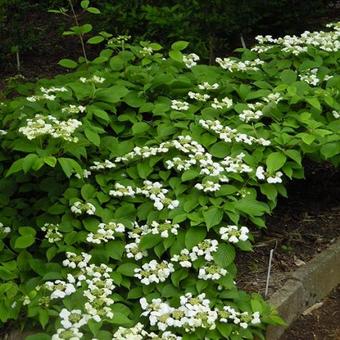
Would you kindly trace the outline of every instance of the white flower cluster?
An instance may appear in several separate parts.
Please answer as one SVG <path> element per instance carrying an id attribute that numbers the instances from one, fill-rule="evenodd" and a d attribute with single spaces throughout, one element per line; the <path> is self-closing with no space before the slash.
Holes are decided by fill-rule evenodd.
<path id="1" fill-rule="evenodd" d="M 73 310 L 70 311 L 64 308 L 63 308 L 59 314 L 59 316 L 61 320 L 61 325 L 66 329 L 75 328 L 79 329 L 80 328 L 87 323 L 90 318 L 89 314 L 84 314 L 81 310 L 77 309 Z"/>
<path id="2" fill-rule="evenodd" d="M 319 49 L 323 50 L 327 52 L 337 52 L 340 48 L 340 43 L 339 39 L 340 35 L 340 31 L 338 23 L 327 27 L 332 27 L 335 29 L 329 32 L 321 31 L 312 32 L 306 31 L 299 36 L 294 35 L 292 36 L 287 35 L 282 38 L 274 39 L 270 36 L 257 36 L 256 39 L 260 45 L 255 46 L 252 50 L 256 52 L 262 53 L 273 47 L 277 45 L 282 46 L 282 51 L 298 55 L 302 53 L 307 52 L 308 46 L 312 46 Z"/>
<path id="3" fill-rule="evenodd" d="M 251 325 L 255 325 L 261 323 L 260 317 L 260 313 L 259 312 L 255 312 L 251 314 L 247 312 L 239 312 L 237 311 L 233 308 L 229 306 L 224 306 L 223 309 L 218 311 L 219 321 L 223 323 L 229 323 L 231 322 L 235 324 L 235 325 L 239 325 L 241 328 L 246 329 Z"/>
<path id="4" fill-rule="evenodd" d="M 46 232 L 45 237 L 48 241 L 50 243 L 54 243 L 61 240 L 63 236 L 59 231 L 59 224 L 55 224 L 45 223 L 43 227 L 41 227 L 41 230 L 45 232 Z"/>
<path id="5" fill-rule="evenodd" d="M 229 156 L 225 157 L 221 163 L 225 168 L 223 169 L 227 172 L 232 173 L 249 173 L 253 171 L 253 169 L 246 164 L 243 160 L 246 155 L 244 153 L 240 153 L 234 157 Z"/>
<path id="6" fill-rule="evenodd" d="M 151 47 L 143 47 L 140 52 L 141 55 L 145 57 L 145 56 L 149 56 L 153 54 L 153 48 Z"/>
<path id="7" fill-rule="evenodd" d="M 213 262 L 213 253 L 217 251 L 218 245 L 218 240 L 206 239 L 201 242 L 197 245 L 193 247 L 190 252 L 188 249 L 182 249 L 180 254 L 175 254 L 171 259 L 172 263 L 173 262 L 179 263 L 180 266 L 184 268 L 192 268 L 192 262 L 196 261 L 199 257 L 203 257 L 208 262 Z"/>
<path id="8" fill-rule="evenodd" d="M 220 190 L 221 186 L 220 184 L 209 180 L 206 181 L 202 183 L 199 183 L 195 184 L 195 188 L 204 192 L 214 192 Z"/>
<path id="9" fill-rule="evenodd" d="M 51 100 L 51 101 L 55 100 L 56 96 L 55 94 L 49 94 L 52 93 L 63 92 L 67 92 L 68 90 L 64 87 L 59 87 L 61 88 L 56 87 L 52 87 L 47 89 L 43 87 L 40 88 L 40 89 L 43 94 L 41 95 L 36 95 L 25 98 L 30 102 L 35 102 L 41 100 Z"/>
<path id="10" fill-rule="evenodd" d="M 188 110 L 190 106 L 188 102 L 177 100 L 172 100 L 171 103 L 171 107 L 173 110 L 182 111 L 186 111 Z"/>
<path id="11" fill-rule="evenodd" d="M 84 168 L 83 173 L 82 175 L 77 173 L 76 172 L 75 177 L 79 179 L 83 178 L 87 179 L 91 174 L 91 171 L 89 171 L 85 169 Z"/>
<path id="12" fill-rule="evenodd" d="M 188 293 L 180 297 L 180 306 L 177 308 L 171 307 L 168 303 L 164 302 L 160 299 L 153 299 L 149 304 L 145 298 L 140 298 L 140 304 L 143 310 L 142 316 L 147 316 L 151 326 L 156 326 L 160 331 L 164 331 L 168 328 L 176 327 L 185 329 L 186 332 L 193 331 L 198 328 L 214 329 L 216 327 L 215 323 L 218 317 L 218 313 L 210 308 L 210 300 L 205 298 L 205 293 L 201 294 L 195 297 L 190 293 Z"/>
<path id="13" fill-rule="evenodd" d="M 304 73 L 304 74 L 299 75 L 300 80 L 304 81 L 311 85 L 316 86 L 320 83 L 320 80 L 317 75 L 318 69 L 316 68 L 314 68 L 309 70 L 305 72 Z"/>
<path id="14" fill-rule="evenodd" d="M 173 264 L 168 262 L 164 260 L 159 264 L 156 260 L 152 260 L 148 263 L 144 263 L 141 268 L 136 268 L 134 276 L 139 279 L 142 284 L 148 285 L 152 283 L 156 283 L 163 282 L 169 277 L 172 272 L 174 272 L 174 268 Z"/>
<path id="15" fill-rule="evenodd" d="M 244 241 L 248 240 L 249 229 L 247 227 L 243 226 L 239 228 L 238 226 L 234 225 L 229 225 L 226 227 L 221 227 L 219 230 L 220 236 L 221 234 L 221 239 L 227 241 L 231 243 L 237 243 L 240 241 Z"/>
<path id="16" fill-rule="evenodd" d="M 219 138 L 228 143 L 233 141 L 246 144 L 251 145 L 255 143 L 265 146 L 271 145 L 270 141 L 263 138 L 256 138 L 243 133 L 239 133 L 236 129 L 233 129 L 227 126 L 223 126 L 220 121 L 216 120 L 215 121 L 209 120 L 199 120 L 199 124 L 203 127 L 214 132 L 219 135 Z"/>
<path id="17" fill-rule="evenodd" d="M 60 280 L 57 280 L 53 282 L 51 281 L 46 281 L 43 287 L 52 292 L 50 298 L 53 299 L 62 299 L 72 294 L 76 291 L 76 288 L 73 283 L 68 282 Z"/>
<path id="18" fill-rule="evenodd" d="M 85 106 L 79 105 L 75 105 L 72 104 L 70 105 L 61 109 L 62 113 L 72 114 L 76 114 L 85 112 L 86 108 Z"/>
<path id="19" fill-rule="evenodd" d="M 198 278 L 204 280 L 218 280 L 222 277 L 226 275 L 228 273 L 226 269 L 222 268 L 215 264 L 210 264 L 200 267 L 199 271 Z"/>
<path id="20" fill-rule="evenodd" d="M 164 302 L 160 299 L 153 299 L 149 304 L 145 297 L 140 299 L 140 304 L 143 310 L 142 316 L 147 316 L 151 326 L 156 326 L 160 331 L 164 331 L 169 328 L 181 328 L 188 332 L 193 332 L 198 328 L 215 329 L 217 321 L 224 323 L 233 323 L 240 326 L 241 328 L 246 329 L 251 325 L 258 325 L 261 321 L 259 312 L 255 312 L 251 314 L 247 312 L 239 312 L 230 306 L 224 306 L 223 309 L 212 309 L 210 306 L 210 300 L 205 297 L 207 296 L 203 293 L 195 297 L 192 293 L 188 293 L 180 297 L 180 306 L 176 308 L 171 306 L 166 302 Z M 143 329 L 140 325 L 138 329 Z"/>
<path id="21" fill-rule="evenodd" d="M 171 210 L 177 208 L 179 204 L 179 200 L 172 200 L 166 196 L 168 190 L 163 188 L 162 184 L 158 182 L 153 182 L 146 180 L 142 183 L 145 185 L 141 188 L 137 187 L 138 188 L 134 189 L 130 186 L 125 186 L 118 183 L 115 184 L 115 190 L 110 190 L 109 195 L 115 197 L 119 197 L 128 196 L 133 197 L 137 194 L 141 194 L 150 199 L 154 202 L 154 207 L 158 210 L 162 210 L 163 208 L 167 208 Z"/>
<path id="22" fill-rule="evenodd" d="M 192 68 L 192 67 L 197 65 L 197 61 L 201 60 L 200 59 L 199 56 L 194 53 L 189 53 L 191 54 L 185 55 L 183 57 L 183 61 L 187 68 Z"/>
<path id="23" fill-rule="evenodd" d="M 338 112 L 334 110 L 333 109 L 332 114 L 335 119 L 339 119 L 340 117 L 340 112 Z"/>
<path id="24" fill-rule="evenodd" d="M 0 128 L 0 136 L 5 136 L 8 132 L 5 130 L 1 130 Z"/>
<path id="25" fill-rule="evenodd" d="M 77 253 L 70 252 L 66 252 L 66 257 L 68 258 L 63 261 L 63 266 L 68 267 L 72 269 L 81 268 L 79 269 L 86 268 L 89 263 L 89 262 L 91 259 L 91 255 L 88 254 L 83 252 L 79 255 L 75 254 Z"/>
<path id="26" fill-rule="evenodd" d="M 215 90 L 219 88 L 219 84 L 217 83 L 211 84 L 207 82 L 202 82 L 204 83 L 198 84 L 198 88 L 201 90 Z"/>
<path id="27" fill-rule="evenodd" d="M 145 250 L 141 250 L 139 246 L 140 245 L 141 237 L 148 234 L 159 235 L 163 238 L 167 238 L 171 235 L 177 235 L 180 225 L 173 222 L 169 220 L 164 220 L 166 221 L 160 223 L 156 221 L 152 221 L 150 225 L 145 225 L 139 226 L 138 222 L 134 222 L 134 228 L 128 232 L 128 236 L 130 239 L 134 239 L 134 242 L 129 243 L 125 245 L 126 254 L 128 258 L 133 258 L 137 261 L 147 256 L 148 252 Z"/>
<path id="28" fill-rule="evenodd" d="M 271 184 L 282 183 L 282 179 L 283 173 L 280 171 L 276 172 L 274 176 L 270 176 L 264 169 L 263 166 L 258 166 L 256 170 L 256 177 L 261 180 L 265 180 L 269 183 Z"/>
<path id="29" fill-rule="evenodd" d="M 198 101 L 205 102 L 210 98 L 210 95 L 206 94 L 203 94 L 196 92 L 189 91 L 188 94 L 189 98 L 193 99 Z"/>
<path id="30" fill-rule="evenodd" d="M 256 120 L 260 119 L 263 115 L 263 112 L 259 110 L 255 111 L 248 109 L 244 110 L 239 114 L 239 116 L 240 120 L 243 121 L 247 123 L 250 121 Z"/>
<path id="31" fill-rule="evenodd" d="M 276 104 L 283 99 L 283 98 L 279 92 L 273 92 L 275 93 L 271 93 L 267 96 L 263 98 L 264 101 L 268 103 L 273 102 L 277 103 Z M 255 105 L 257 104 L 256 102 Z"/>
<path id="32" fill-rule="evenodd" d="M 85 213 L 89 215 L 94 215 L 96 211 L 96 210 L 95 206 L 91 203 L 88 202 L 84 203 L 80 202 L 82 201 L 77 201 L 72 204 L 71 209 L 72 212 L 77 215 L 80 215 Z"/>
<path id="33" fill-rule="evenodd" d="M 103 318 L 107 319 L 111 319 L 113 317 L 113 313 L 110 307 L 114 302 L 112 298 L 113 291 L 115 288 L 113 281 L 110 276 L 112 269 L 103 263 L 98 266 L 92 264 L 86 267 L 83 274 L 87 277 L 86 281 L 87 287 L 83 294 L 88 300 L 85 304 L 85 309 L 87 312 L 95 321 L 100 322 Z"/>
<path id="34" fill-rule="evenodd" d="M 52 115 L 44 116 L 40 114 L 36 114 L 34 118 L 26 120 L 26 126 L 19 128 L 19 132 L 23 134 L 30 140 L 31 140 L 44 135 L 49 135 L 54 138 L 60 138 L 72 142 L 78 142 L 78 137 L 72 137 L 72 135 L 76 129 L 80 127 L 82 124 L 81 122 L 75 119 L 71 119 L 64 121 L 60 121 Z"/>
<path id="35" fill-rule="evenodd" d="M 99 84 L 103 83 L 106 79 L 104 77 L 100 77 L 96 75 L 94 75 L 90 78 L 83 77 L 79 78 L 80 82 L 85 83 L 95 83 Z"/>
<path id="36" fill-rule="evenodd" d="M 223 97 L 221 101 L 216 98 L 214 98 L 214 100 L 212 104 L 211 105 L 212 108 L 217 109 L 221 109 L 225 108 L 229 109 L 233 104 L 233 100 L 227 97 Z"/>
<path id="37" fill-rule="evenodd" d="M 258 71 L 260 65 L 264 64 L 264 61 L 261 60 L 257 58 L 257 59 L 250 61 L 251 60 L 241 61 L 230 58 L 226 58 L 222 59 L 220 58 L 216 58 L 216 62 L 224 69 L 226 69 L 231 72 L 238 71 L 244 72 L 253 71 Z"/>
<path id="38" fill-rule="evenodd" d="M 93 166 L 90 166 L 90 169 L 93 170 L 98 170 L 111 169 L 116 167 L 116 164 L 115 164 L 109 160 L 106 160 L 102 162 L 96 161 L 94 161 Z"/>
<path id="39" fill-rule="evenodd" d="M 92 232 L 87 235 L 86 241 L 90 243 L 99 244 L 107 242 L 110 240 L 114 240 L 117 233 L 121 233 L 120 234 L 125 232 L 125 226 L 120 223 L 110 222 L 108 223 L 100 223 L 96 232 Z"/>
<path id="40" fill-rule="evenodd" d="M 0 222 L 0 236 L 2 236 L 6 235 L 11 232 L 11 228 L 9 227 L 5 227 L 3 223 Z"/>
<path id="41" fill-rule="evenodd" d="M 178 336 L 169 331 L 164 332 L 159 335 L 153 332 L 149 333 L 148 332 L 144 330 L 144 325 L 140 323 L 137 323 L 136 325 L 130 328 L 119 327 L 117 331 L 114 333 L 113 338 L 112 340 L 180 340 L 183 338 L 180 336 Z"/>
<path id="42" fill-rule="evenodd" d="M 57 328 L 57 333 L 52 336 L 51 340 L 79 340 L 83 337 L 83 333 L 81 332 L 76 328 L 68 328 L 70 329 L 59 328 L 58 330 Z"/>
<path id="43" fill-rule="evenodd" d="M 50 88 L 46 88 L 42 87 L 40 88 L 41 92 L 46 94 L 62 92 L 66 92 L 68 91 L 67 88 L 63 87 L 54 87 L 54 86 Z"/>
<path id="44" fill-rule="evenodd" d="M 138 261 L 147 256 L 148 256 L 148 252 L 145 250 L 141 250 L 140 247 L 140 243 L 141 239 L 140 238 L 136 238 L 135 242 L 132 242 L 125 245 L 125 249 L 127 258 L 133 258 L 137 261 Z"/>

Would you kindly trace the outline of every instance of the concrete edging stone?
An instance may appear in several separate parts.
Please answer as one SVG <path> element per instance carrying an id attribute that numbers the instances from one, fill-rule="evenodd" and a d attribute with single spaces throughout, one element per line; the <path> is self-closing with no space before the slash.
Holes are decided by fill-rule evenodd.
<path id="1" fill-rule="evenodd" d="M 277 309 L 279 313 L 287 323 L 286 327 L 268 326 L 266 334 L 266 340 L 279 340 L 287 327 L 305 310 L 309 307 L 327 296 L 340 282 L 340 237 L 338 240 L 311 260 L 307 264 L 288 275 L 287 280 L 283 287 L 273 294 L 268 301 L 273 307 Z"/>

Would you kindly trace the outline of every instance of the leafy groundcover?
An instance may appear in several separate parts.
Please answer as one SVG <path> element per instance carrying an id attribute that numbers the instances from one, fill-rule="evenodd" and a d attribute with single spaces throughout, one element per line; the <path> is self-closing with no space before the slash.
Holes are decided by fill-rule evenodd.
<path id="1" fill-rule="evenodd" d="M 189 43 L 182 41 L 173 44 L 169 53 L 163 53 L 160 44 L 144 43 L 140 46 L 108 43 L 98 58 L 87 64 L 64 59 L 61 64 L 74 69 L 68 74 L 18 87 L 21 96 L 1 102 L 0 257 L 0 325 L 36 332 L 28 340 L 65 339 L 263 339 L 266 325 L 283 323 L 280 318 L 258 293 L 250 295 L 237 289 L 237 271 L 234 262 L 236 251 L 252 251 L 251 229 L 265 228 L 265 216 L 275 208 L 278 195 L 286 196 L 285 182 L 304 176 L 302 163 L 303 157 L 340 163 L 339 44 L 340 24 L 332 24 L 323 32 L 306 32 L 301 35 L 274 39 L 270 36 L 258 37 L 258 44 L 251 50 L 239 49 L 240 58 L 217 58 L 215 66 L 201 65 L 197 55 L 183 52 Z"/>

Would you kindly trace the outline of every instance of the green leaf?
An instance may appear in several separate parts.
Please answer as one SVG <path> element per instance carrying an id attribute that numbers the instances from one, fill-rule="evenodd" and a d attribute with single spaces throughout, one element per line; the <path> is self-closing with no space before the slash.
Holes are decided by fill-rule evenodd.
<path id="1" fill-rule="evenodd" d="M 267 169 L 269 173 L 273 173 L 279 169 L 285 164 L 287 157 L 281 152 L 273 152 L 267 157 L 266 161 Z"/>
<path id="2" fill-rule="evenodd" d="M 125 96 L 126 96 L 129 91 L 125 86 L 118 85 L 114 85 L 114 86 L 108 88 L 100 89 L 97 90 L 95 95 L 96 99 L 101 100 L 108 103 L 113 103 L 113 104 L 117 103 Z"/>
<path id="3" fill-rule="evenodd" d="M 73 60 L 69 59 L 62 59 L 57 63 L 61 66 L 66 68 L 70 68 L 73 69 L 77 67 L 78 65 L 78 63 Z"/>
<path id="4" fill-rule="evenodd" d="M 301 166 L 302 156 L 301 158 L 301 153 L 299 151 L 295 150 L 286 150 L 285 153 L 288 157 L 292 159 L 298 164 Z"/>
<path id="5" fill-rule="evenodd" d="M 89 7 L 85 10 L 88 12 L 92 14 L 99 14 L 101 13 L 99 9 L 94 7 Z"/>
<path id="6" fill-rule="evenodd" d="M 24 158 L 22 168 L 25 173 L 27 173 L 32 167 L 35 162 L 39 157 L 35 154 L 29 154 Z"/>
<path id="7" fill-rule="evenodd" d="M 188 169 L 190 170 L 186 170 L 182 175 L 181 178 L 183 182 L 191 180 L 198 177 L 200 174 L 199 170 L 195 169 Z"/>
<path id="8" fill-rule="evenodd" d="M 95 187 L 90 184 L 84 184 L 82 188 L 81 189 L 81 194 L 84 199 L 85 200 L 89 200 L 95 197 L 96 191 Z"/>
<path id="9" fill-rule="evenodd" d="M 51 167 L 55 167 L 56 163 L 57 163 L 57 159 L 55 157 L 51 156 L 45 156 L 47 157 L 43 157 L 43 159 L 44 163 L 50 166 Z"/>
<path id="10" fill-rule="evenodd" d="M 64 172 L 67 177 L 71 177 L 74 171 L 80 175 L 82 175 L 82 169 L 78 163 L 74 160 L 70 158 L 58 158 L 58 161 L 62 168 Z"/>
<path id="11" fill-rule="evenodd" d="M 260 186 L 261 193 L 262 193 L 267 196 L 267 198 L 273 201 L 275 201 L 276 197 L 277 197 L 277 193 L 276 186 L 272 184 L 266 183 L 262 184 Z"/>
<path id="12" fill-rule="evenodd" d="M 138 265 L 134 263 L 129 262 L 121 265 L 117 268 L 117 272 L 118 272 L 125 276 L 132 277 L 133 277 L 135 272 L 134 270 L 140 267 Z"/>
<path id="13" fill-rule="evenodd" d="M 14 246 L 16 248 L 17 248 L 21 249 L 26 248 L 30 246 L 34 243 L 35 239 L 35 237 L 31 234 L 26 234 L 28 235 L 19 236 L 16 240 Z"/>
<path id="14" fill-rule="evenodd" d="M 104 42 L 104 37 L 100 36 L 95 36 L 87 40 L 87 43 L 90 44 L 98 44 L 102 42 L 103 40 Z"/>
<path id="15" fill-rule="evenodd" d="M 321 154 L 327 159 L 331 158 L 340 154 L 340 142 L 331 142 L 333 143 L 328 143 L 322 146 L 320 150 Z"/>
<path id="16" fill-rule="evenodd" d="M 175 61 L 179 62 L 183 62 L 183 55 L 180 51 L 174 50 L 172 51 L 170 51 L 169 54 L 170 58 Z"/>
<path id="17" fill-rule="evenodd" d="M 18 160 L 13 163 L 10 167 L 6 174 L 6 178 L 7 177 L 14 173 L 18 172 L 22 170 L 23 164 L 24 159 L 22 158 Z"/>
<path id="18" fill-rule="evenodd" d="M 140 249 L 143 250 L 149 249 L 154 247 L 159 243 L 160 243 L 162 239 L 159 235 L 149 234 L 148 234 L 143 236 L 142 235 L 141 240 L 139 246 Z"/>
<path id="19" fill-rule="evenodd" d="M 219 158 L 223 158 L 227 156 L 230 152 L 230 146 L 226 143 L 221 141 L 219 142 L 214 144 L 209 150 L 212 155 Z"/>
<path id="20" fill-rule="evenodd" d="M 213 253 L 213 257 L 216 264 L 223 268 L 227 267 L 234 261 L 236 252 L 235 253 L 235 249 L 232 245 L 224 243 L 220 243 L 216 252 Z"/>
<path id="21" fill-rule="evenodd" d="M 19 227 L 19 231 L 20 235 L 24 236 L 26 235 L 30 235 L 35 236 L 36 234 L 36 230 L 34 228 L 30 227 Z"/>
<path id="22" fill-rule="evenodd" d="M 88 8 L 90 1 L 88 0 L 82 0 L 80 4 L 83 9 L 84 9 Z"/>
<path id="23" fill-rule="evenodd" d="M 186 48 L 189 44 L 189 42 L 185 41 L 178 41 L 176 42 L 171 45 L 171 49 L 176 51 L 180 51 Z"/>
<path id="24" fill-rule="evenodd" d="M 122 241 L 114 240 L 113 241 L 109 241 L 105 246 L 105 248 L 107 255 L 112 258 L 117 260 L 121 260 L 122 257 L 125 249 L 124 244 Z"/>
<path id="25" fill-rule="evenodd" d="M 141 134 L 142 134 L 149 130 L 151 127 L 148 123 L 140 122 L 135 122 L 132 127 L 132 131 L 134 135 Z"/>
<path id="26" fill-rule="evenodd" d="M 208 229 L 209 229 L 214 226 L 219 224 L 222 221 L 223 217 L 223 211 L 221 208 L 215 207 L 210 207 L 208 210 L 204 211 L 203 212 L 204 220 Z"/>
<path id="27" fill-rule="evenodd" d="M 201 227 L 190 227 L 187 231 L 185 235 L 185 244 L 186 248 L 190 249 L 192 248 L 199 243 L 204 240 L 207 234 L 207 232 L 205 228 Z"/>
<path id="28" fill-rule="evenodd" d="M 280 79 L 281 79 L 283 83 L 290 84 L 296 81 L 297 77 L 297 75 L 294 71 L 290 70 L 283 70 L 280 75 Z"/>
<path id="29" fill-rule="evenodd" d="M 268 208 L 267 204 L 249 198 L 246 198 L 233 202 L 234 207 L 244 213 L 251 216 L 262 216 L 265 212 L 269 212 L 269 208 Z"/>

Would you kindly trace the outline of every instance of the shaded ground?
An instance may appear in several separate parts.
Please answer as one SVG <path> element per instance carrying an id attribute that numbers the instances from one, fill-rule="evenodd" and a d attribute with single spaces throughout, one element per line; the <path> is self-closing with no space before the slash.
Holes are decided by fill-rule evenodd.
<path id="1" fill-rule="evenodd" d="M 330 165 L 320 166 L 310 163 L 306 163 L 306 180 L 295 181 L 288 186 L 289 199 L 280 199 L 274 213 L 267 220 L 268 230 L 256 232 L 255 252 L 238 254 L 237 265 L 239 271 L 238 286 L 246 290 L 258 292 L 264 295 L 269 255 L 271 249 L 275 248 L 272 265 L 269 295 L 284 285 L 288 272 L 294 270 L 315 256 L 319 252 L 335 241 L 340 235 L 340 170 L 337 170 Z"/>
<path id="2" fill-rule="evenodd" d="M 340 286 L 332 292 L 328 298 L 324 300 L 322 305 L 307 315 L 303 315 L 291 325 L 280 340 L 340 340 Z"/>

